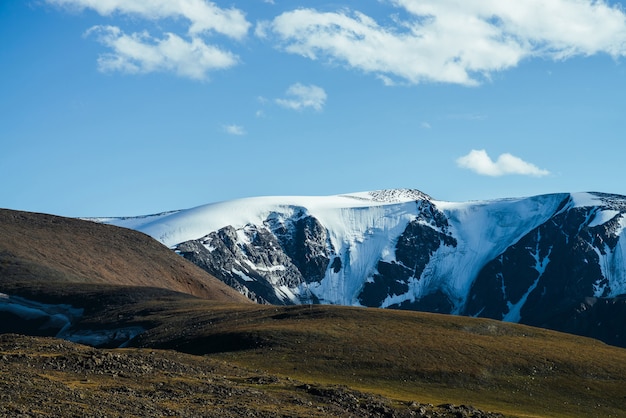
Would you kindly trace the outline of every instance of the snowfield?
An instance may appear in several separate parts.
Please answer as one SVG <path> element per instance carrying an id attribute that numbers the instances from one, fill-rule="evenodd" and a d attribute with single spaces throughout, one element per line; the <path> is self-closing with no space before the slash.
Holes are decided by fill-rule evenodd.
<path id="1" fill-rule="evenodd" d="M 418 277 L 410 277 L 401 283 L 409 290 L 387 294 L 379 307 L 398 306 L 404 302 L 411 303 L 428 294 L 443 292 L 453 305 L 452 313 L 460 313 L 465 306 L 470 289 L 482 268 L 532 231 L 559 214 L 574 208 L 583 208 L 587 216 L 584 227 L 593 228 L 618 219 L 619 242 L 615 249 L 602 248 L 597 250 L 603 274 L 608 280 L 596 285 L 595 296 L 604 294 L 606 286 L 610 286 L 610 294 L 626 293 L 626 273 L 622 270 L 626 259 L 626 247 L 622 231 L 626 226 L 623 214 L 626 209 L 624 198 L 592 193 L 561 193 L 522 198 L 467 202 L 438 201 L 417 190 L 396 189 L 328 196 L 256 197 L 216 203 L 158 215 L 130 218 L 102 218 L 97 221 L 142 231 L 173 249 L 182 242 L 200 239 L 227 226 L 233 227 L 237 232 L 238 246 L 250 245 L 250 227 L 271 231 L 267 219 L 283 222 L 309 216 L 315 218 L 326 231 L 328 238 L 326 245 L 331 255 L 341 261 L 341 269 L 328 268 L 320 281 L 305 281 L 297 285 L 278 284 L 272 274 L 285 269 L 279 265 L 255 264 L 249 260 L 237 261 L 241 268 L 232 268 L 231 273 L 243 282 L 256 281 L 242 270 L 244 266 L 266 276 L 279 297 L 297 304 L 311 294 L 322 303 L 361 306 L 360 295 L 366 285 L 373 282 L 380 262 L 411 269 L 415 266 L 404 266 L 396 259 L 396 244 L 410 223 L 415 222 L 453 240 L 456 245 L 439 245 L 433 252 L 424 255 L 429 261 Z M 539 283 L 538 277 L 520 299 L 506 301 L 509 311 L 502 319 L 519 322 L 522 307 Z M 550 261 L 549 257 L 540 258 L 538 248 L 535 253 L 535 270 L 540 278 Z M 207 244 L 207 251 L 216 250 Z"/>

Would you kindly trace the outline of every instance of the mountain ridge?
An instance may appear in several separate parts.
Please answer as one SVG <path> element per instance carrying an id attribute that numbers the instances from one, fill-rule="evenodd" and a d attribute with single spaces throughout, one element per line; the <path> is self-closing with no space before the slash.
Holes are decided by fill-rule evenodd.
<path id="1" fill-rule="evenodd" d="M 591 329 L 590 324 L 600 306 L 614 313 L 623 309 L 620 295 L 626 293 L 626 235 L 626 197 L 599 192 L 557 193 L 526 197 L 464 202 L 439 201 L 415 189 L 392 189 L 330 196 L 257 197 L 210 204 L 161 216 L 108 221 L 114 224 L 137 229 L 153 237 L 255 301 L 276 304 L 316 303 L 406 309 L 486 317 L 559 329 Z M 602 335 L 603 341 L 626 346 L 626 323 L 613 321 L 609 335 Z M 582 324 L 571 325 L 573 316 Z M 566 325 L 556 317 L 567 317 Z"/>
<path id="2" fill-rule="evenodd" d="M 157 273 L 168 270 L 197 271 L 196 267 L 146 235 L 116 227 L 46 215 L 8 211 L 0 219 L 0 277 L 0 334 L 0 416 L 118 415 L 155 416 L 308 416 L 421 417 L 578 416 L 580 411 L 599 416 L 623 416 L 626 351 L 591 339 L 489 319 L 395 310 L 322 305 L 271 306 L 249 303 L 239 293 L 236 298 L 202 298 L 143 283 L 119 284 L 135 277 L 126 270 L 113 270 L 114 276 L 102 275 L 110 261 L 147 270 L 151 285 L 173 284 Z M 244 247 L 265 263 L 282 254 L 299 271 L 321 281 L 320 272 L 346 268 L 331 262 L 325 265 L 325 229 L 310 215 L 287 218 L 276 212 L 265 228 L 257 226 L 257 238 L 231 227 L 223 231 L 222 244 Z M 397 259 L 427 260 L 412 250 L 420 237 L 451 237 L 455 232 L 432 206 L 426 204 L 398 247 Z M 605 321 L 610 299 L 597 300 L 592 311 Z M 56 335 L 57 339 L 8 335 L 6 331 L 35 336 Z M 261 245 L 253 252 L 255 243 L 278 243 L 273 252 Z M 388 271 L 403 270 L 386 258 Z M 380 267 L 382 279 L 390 273 Z M 58 337 L 90 346 L 71 344 Z M 26 321 L 16 323 L 15 313 Z M 424 248 L 435 248 L 427 239 Z M 370 218 L 365 208 L 360 216 Z M 257 240 L 237 241 L 248 236 Z"/>

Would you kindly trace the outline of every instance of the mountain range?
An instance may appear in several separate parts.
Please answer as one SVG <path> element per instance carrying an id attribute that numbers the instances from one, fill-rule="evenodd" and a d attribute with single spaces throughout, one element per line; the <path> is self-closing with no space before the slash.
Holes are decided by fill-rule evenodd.
<path id="1" fill-rule="evenodd" d="M 323 197 L 264 197 L 235 200 L 149 216 L 126 218 L 103 218 L 96 221 L 134 229 L 146 233 L 249 298 L 257 302 L 280 305 L 299 304 L 327 304 L 413 310 L 490 318 L 548 328 L 597 338 L 614 345 L 626 346 L 626 260 L 625 227 L 626 197 L 602 193 L 563 193 L 485 201 L 449 202 L 436 200 L 418 190 L 394 189 Z"/>
<path id="2" fill-rule="evenodd" d="M 491 319 L 400 310 L 314 304 L 311 295 L 298 304 L 282 305 L 256 304 L 174 251 L 141 232 L 84 220 L 0 209 L 0 417 L 112 416 L 301 417 L 533 417 L 598 416 L 625 416 L 626 350 L 593 339 Z M 327 199 L 328 222 L 340 202 L 359 201 L 365 218 L 373 194 Z M 184 220 L 186 210 L 150 217 L 123 220 L 129 222 L 161 221 L 177 213 Z M 380 213 L 390 213 L 388 205 L 412 205 L 410 201 L 378 202 Z M 387 200 L 405 200 L 408 191 L 377 194 Z M 439 241 L 451 243 L 456 232 L 451 221 Z M 302 216 L 303 231 L 315 230 L 315 223 Z M 404 231 L 412 222 L 410 214 L 403 228 L 387 223 L 388 228 Z M 238 206 L 242 217 L 255 205 Z M 354 236 L 354 243 L 367 243 L 367 229 L 362 238 Z M 401 240 L 392 238 L 390 245 L 380 247 L 394 249 Z M 309 238 L 304 248 L 314 248 L 316 241 Z M 286 222 L 284 240 L 292 226 Z M 610 296 L 598 300 L 618 300 Z"/>

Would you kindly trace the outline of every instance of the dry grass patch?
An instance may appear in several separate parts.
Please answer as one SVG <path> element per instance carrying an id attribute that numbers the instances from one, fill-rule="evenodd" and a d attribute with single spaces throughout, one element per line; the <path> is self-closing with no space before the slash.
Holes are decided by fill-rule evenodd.
<path id="1" fill-rule="evenodd" d="M 200 304 L 179 311 L 166 330 L 158 327 L 139 338 L 138 344 L 159 346 L 199 354 L 211 353 L 236 364 L 315 383 L 341 384 L 404 401 L 417 400 L 421 402 L 468 404 L 517 416 L 575 416 L 584 410 L 595 416 L 626 416 L 626 350 L 609 346 L 594 340 L 550 331 L 488 320 L 409 312 L 324 306 L 270 307 L 214 307 L 204 310 Z M 181 330 L 171 334 L 172 328 Z"/>
<path id="2" fill-rule="evenodd" d="M 223 374 L 236 378 L 221 386 L 236 387 L 256 405 L 254 410 L 272 416 L 285 407 L 296 416 L 315 416 L 308 404 L 299 405 L 299 398 L 339 415 L 348 411 L 362 411 L 357 405 L 383 405 L 397 411 L 411 411 L 408 405 L 441 404 L 472 405 L 482 410 L 499 412 L 512 416 L 572 417 L 583 411 L 589 416 L 626 416 L 626 350 L 606 345 L 595 340 L 540 329 L 488 320 L 413 312 L 326 306 L 303 306 L 281 307 L 246 304 L 228 304 L 204 300 L 159 289 L 85 285 L 34 285 L 12 288 L 35 300 L 58 301 L 69 300 L 77 307 L 85 307 L 85 317 L 77 326 L 87 329 L 140 325 L 148 330 L 132 341 L 133 346 L 149 349 L 169 349 L 171 357 L 189 353 L 195 362 L 220 360 L 233 370 L 253 372 Z M 167 413 L 179 398 L 186 400 L 179 408 L 211 407 L 215 411 L 231 411 L 235 417 L 248 410 L 238 403 L 231 404 L 227 392 L 212 394 L 202 379 L 187 381 L 195 373 L 171 374 L 166 365 L 144 355 L 144 361 L 159 372 L 156 379 L 145 373 L 126 376 L 122 364 L 133 364 L 132 357 L 117 365 L 119 372 L 112 383 L 104 374 L 98 381 L 110 396 L 132 404 L 135 399 L 149 399 L 152 392 L 162 394 L 149 405 Z M 76 375 L 66 374 L 67 382 L 48 372 L 46 376 L 33 376 L 38 386 L 46 378 L 51 388 L 63 394 L 50 399 L 71 399 L 76 389 L 89 398 L 98 396 Z M 267 385 L 251 380 L 255 374 L 274 376 L 283 383 Z M 85 360 L 76 373 L 90 373 L 92 352 L 74 357 Z M 43 347 L 41 359 L 54 360 Z M 159 382 L 169 391 L 157 391 Z M 380 395 L 385 402 L 371 400 Z M 298 389 L 305 384 L 313 389 Z M 332 389 L 318 390 L 319 385 Z"/>
<path id="3" fill-rule="evenodd" d="M 175 416 L 188 417 L 238 417 L 245 416 L 269 418 L 288 417 L 410 417 L 420 405 L 395 405 L 385 399 L 345 388 L 312 386 L 296 381 L 250 370 L 211 358 L 168 351 L 145 349 L 133 349 L 99 350 L 54 339 L 4 335 L 0 339 L 0 417 L 28 416 L 33 417 L 81 416 L 100 417 L 114 416 L 135 417 Z M 436 408 L 430 408 L 435 417 L 454 416 L 449 413 L 440 414 Z"/>

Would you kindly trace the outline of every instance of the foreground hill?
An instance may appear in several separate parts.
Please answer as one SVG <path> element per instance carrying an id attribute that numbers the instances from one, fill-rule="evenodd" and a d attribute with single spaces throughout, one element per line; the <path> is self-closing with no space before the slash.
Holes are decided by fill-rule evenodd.
<path id="1" fill-rule="evenodd" d="M 384 190 L 327 197 L 276 197 L 254 198 L 218 203 L 166 214 L 136 218 L 100 220 L 147 233 L 254 300 L 276 304 L 305 304 L 312 303 L 404 309 L 485 317 L 543 327 L 594 337 L 615 345 L 626 346 L 626 197 L 600 193 L 564 193 L 513 199 L 459 203 L 438 201 L 416 190 Z"/>
<path id="2" fill-rule="evenodd" d="M 167 348 L 198 354 L 207 354 L 246 367 L 317 384 L 340 384 L 365 392 L 378 394 L 403 402 L 464 404 L 513 416 L 580 416 L 581 412 L 586 416 L 626 416 L 626 350 L 602 344 L 598 341 L 540 329 L 482 319 L 414 312 L 343 307 L 321 305 L 286 307 L 249 306 L 243 309 L 221 308 L 207 310 L 190 303 L 170 325 L 156 327 L 137 337 L 132 344 L 140 346 Z"/>
<path id="3" fill-rule="evenodd" d="M 173 253 L 150 237 L 132 230 L 80 220 L 49 215 L 0 209 L 0 284 L 31 282 L 91 283 L 157 287 L 190 294 L 199 297 L 227 302 L 242 301 L 246 299 L 206 272 Z"/>
<path id="4" fill-rule="evenodd" d="M 129 348 L 111 350 L 87 348 L 53 340 L 6 336 L 0 338 L 0 416 L 13 416 L 28 412 L 33 416 L 58 416 L 59 410 L 87 416 L 108 416 L 121 413 L 137 416 L 175 416 L 340 417 L 494 417 L 499 415 L 525 417 L 626 416 L 626 350 L 589 339 L 525 326 L 484 319 L 415 312 L 319 305 L 286 307 L 246 304 L 224 304 L 169 291 L 128 287 L 94 285 L 64 286 L 39 285 L 10 288 L 11 294 L 39 303 L 54 304 L 63 301 L 85 313 L 68 334 L 140 327 L 143 331 L 125 344 Z"/>
<path id="5" fill-rule="evenodd" d="M 271 418 L 298 417 L 347 417 L 352 416 L 378 418 L 406 417 L 455 418 L 461 416 L 480 418 L 499 418 L 501 414 L 484 412 L 472 407 L 448 404 L 437 406 L 415 402 L 398 402 L 379 395 L 358 391 L 345 386 L 309 384 L 255 370 L 248 369 L 208 357 L 193 356 L 171 351 L 147 349 L 100 350 L 51 339 L 13 335 L 0 335 L 0 417 L 48 417 L 71 416 L 106 417 L 114 416 L 151 417 L 166 416 L 222 418 L 257 417 Z"/>

